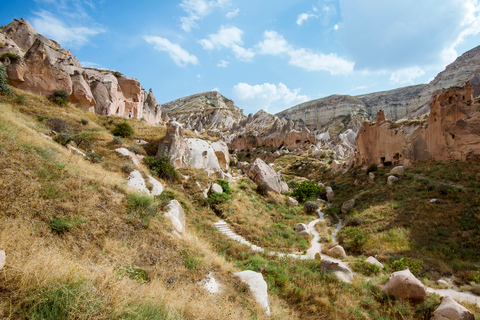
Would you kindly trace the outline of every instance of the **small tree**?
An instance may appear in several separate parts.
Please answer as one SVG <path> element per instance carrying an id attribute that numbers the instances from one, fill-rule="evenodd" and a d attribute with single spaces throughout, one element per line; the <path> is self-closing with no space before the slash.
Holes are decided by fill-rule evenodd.
<path id="1" fill-rule="evenodd" d="M 50 97 L 50 99 L 54 102 L 58 104 L 62 104 L 66 105 L 70 101 L 68 91 L 67 93 L 66 89 L 54 89 L 52 94 Z"/>
<path id="2" fill-rule="evenodd" d="M 2 65 L 0 65 L 0 93 L 7 95 L 13 93 L 13 91 L 8 85 L 7 80 L 6 67 Z"/>
<path id="3" fill-rule="evenodd" d="M 134 132 L 133 128 L 128 123 L 124 122 L 116 125 L 114 129 L 112 130 L 112 134 L 115 136 L 119 136 L 124 138 L 127 137 L 133 136 Z"/>
<path id="4" fill-rule="evenodd" d="M 322 188 L 319 186 L 307 180 L 306 180 L 299 184 L 295 184 L 293 188 L 292 197 L 296 198 L 299 202 L 303 202 L 310 199 L 313 199 L 322 192 Z"/>
<path id="5" fill-rule="evenodd" d="M 157 157 L 146 156 L 143 161 L 150 169 L 153 174 L 163 179 L 169 180 L 173 181 L 179 178 L 179 174 L 175 168 L 171 163 L 169 157 L 165 155 Z"/>

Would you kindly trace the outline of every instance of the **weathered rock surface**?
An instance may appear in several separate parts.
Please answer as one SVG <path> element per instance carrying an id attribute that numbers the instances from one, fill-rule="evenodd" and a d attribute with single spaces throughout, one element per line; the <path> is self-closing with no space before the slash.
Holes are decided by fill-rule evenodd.
<path id="1" fill-rule="evenodd" d="M 353 273 L 350 269 L 346 263 L 339 261 L 334 261 L 327 258 L 322 258 L 321 261 L 320 269 L 321 269 L 327 272 L 333 273 L 339 278 L 343 281 L 347 282 L 351 282 L 353 278 Z"/>
<path id="2" fill-rule="evenodd" d="M 355 200 L 353 199 L 349 199 L 351 200 L 345 201 L 342 205 L 341 210 L 342 214 L 347 214 L 352 210 L 355 205 Z"/>
<path id="3" fill-rule="evenodd" d="M 222 288 L 222 286 L 215 278 L 213 273 L 211 272 L 206 276 L 207 277 L 198 283 L 203 286 L 206 290 L 212 294 L 220 293 Z"/>
<path id="4" fill-rule="evenodd" d="M 137 170 L 133 170 L 130 174 L 127 179 L 127 188 L 129 188 L 135 191 L 142 192 L 147 193 L 145 194 L 150 194 L 150 192 L 146 185 L 145 181 L 141 173 Z"/>
<path id="5" fill-rule="evenodd" d="M 335 194 L 332 188 L 330 187 L 326 187 L 326 196 L 328 201 L 331 202 L 333 199 L 335 195 Z"/>
<path id="6" fill-rule="evenodd" d="M 233 275 L 239 277 L 242 281 L 248 285 L 253 294 L 255 299 L 264 309 L 266 314 L 270 316 L 270 307 L 268 297 L 268 289 L 267 284 L 263 278 L 262 274 L 249 270 L 238 272 Z"/>
<path id="7" fill-rule="evenodd" d="M 390 161 L 397 165 L 408 165 L 415 162 L 429 159 L 442 160 L 460 160 L 464 161 L 480 159 L 480 119 L 479 102 L 473 99 L 474 88 L 468 82 L 463 88 L 454 87 L 437 94 L 430 104 L 431 111 L 426 121 L 410 121 L 394 123 L 385 120 L 372 123 L 366 121 L 360 130 L 356 140 L 357 148 L 354 159 L 355 165 L 365 165 Z"/>
<path id="8" fill-rule="evenodd" d="M 400 300 L 406 300 L 423 301 L 426 296 L 426 290 L 422 283 L 411 273 L 409 269 L 403 270 L 392 273 L 385 283 L 382 287 L 382 291 Z"/>
<path id="9" fill-rule="evenodd" d="M 345 251 L 343 247 L 339 245 L 337 245 L 333 247 L 327 252 L 333 257 L 340 258 L 343 258 L 347 256 Z"/>
<path id="10" fill-rule="evenodd" d="M 261 159 L 257 158 L 252 165 L 245 164 L 239 166 L 254 182 L 259 183 L 263 182 L 267 185 L 269 189 L 279 194 L 286 192 L 289 190 L 288 186 L 281 176 L 282 175 L 277 174 L 274 170 Z"/>
<path id="11" fill-rule="evenodd" d="M 467 309 L 448 296 L 441 297 L 441 303 L 439 307 L 434 311 L 434 315 L 430 320 L 474 320 L 475 318 L 473 314 Z"/>
<path id="12" fill-rule="evenodd" d="M 391 175 L 403 175 L 404 171 L 404 166 L 397 166 L 393 168 L 392 169 L 390 172 Z"/>
<path id="13" fill-rule="evenodd" d="M 287 198 L 287 203 L 288 205 L 293 207 L 298 206 L 298 201 L 290 197 Z"/>
<path id="14" fill-rule="evenodd" d="M 130 158 L 135 165 L 139 168 L 140 167 L 140 163 L 143 158 L 143 156 L 140 156 L 131 151 L 126 148 L 116 148 L 115 151 L 125 156 Z"/>
<path id="15" fill-rule="evenodd" d="M 150 184 L 152 185 L 152 189 L 150 190 L 150 194 L 153 196 L 161 195 L 163 191 L 163 185 L 158 181 L 154 178 L 152 176 L 148 175 L 148 179 Z"/>
<path id="16" fill-rule="evenodd" d="M 390 186 L 395 184 L 399 179 L 398 177 L 392 175 L 388 177 L 387 180 L 387 185 L 391 185 Z"/>
<path id="17" fill-rule="evenodd" d="M 3 268 L 6 262 L 6 255 L 4 251 L 2 250 L 0 250 L 0 271 Z"/>
<path id="18" fill-rule="evenodd" d="M 375 258 L 371 256 L 369 257 L 364 261 L 367 263 L 372 264 L 377 266 L 381 269 L 384 269 L 384 265 Z"/>
<path id="19" fill-rule="evenodd" d="M 162 118 L 160 107 L 156 102 L 151 89 L 148 95 L 136 79 L 121 76 L 117 77 L 113 75 L 111 71 L 88 68 L 83 68 L 69 50 L 62 49 L 58 43 L 52 40 L 48 39 L 37 33 L 29 23 L 23 19 L 15 20 L 5 27 L 0 28 L 0 41 L 6 44 L 0 48 L 0 53 L 8 52 L 17 54 L 21 57 L 13 61 L 5 61 L 9 83 L 18 88 L 38 94 L 49 95 L 56 89 L 65 89 L 70 95 L 71 102 L 77 103 L 83 108 L 90 110 L 99 114 L 105 114 L 105 110 L 109 109 L 109 114 L 115 114 L 126 118 L 131 110 L 134 117 L 143 118 L 149 123 L 154 124 L 161 122 Z"/>
<path id="20" fill-rule="evenodd" d="M 176 200 L 171 200 L 167 206 L 167 210 L 164 215 L 169 218 L 172 224 L 176 231 L 180 233 L 184 233 L 185 231 L 185 214 L 183 209 L 180 203 Z"/>
<path id="21" fill-rule="evenodd" d="M 221 194 L 223 193 L 223 189 L 222 188 L 219 184 L 215 183 L 213 183 L 210 188 L 209 191 L 209 193 L 215 192 Z"/>
<path id="22" fill-rule="evenodd" d="M 297 225 L 296 223 L 295 230 L 296 232 L 305 231 L 303 230 L 308 230 L 308 226 L 306 224 L 302 223 L 298 223 Z"/>

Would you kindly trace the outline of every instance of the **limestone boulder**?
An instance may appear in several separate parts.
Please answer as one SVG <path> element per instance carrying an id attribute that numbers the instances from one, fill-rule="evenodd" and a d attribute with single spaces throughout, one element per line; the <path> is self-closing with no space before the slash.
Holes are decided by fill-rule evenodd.
<path id="1" fill-rule="evenodd" d="M 0 250 L 0 271 L 3 268 L 6 262 L 6 255 L 4 251 L 2 250 Z"/>
<path id="2" fill-rule="evenodd" d="M 292 207 L 294 207 L 298 206 L 298 201 L 290 197 L 288 197 L 287 200 L 287 204 Z"/>
<path id="3" fill-rule="evenodd" d="M 308 226 L 306 224 L 302 223 L 298 223 L 297 225 L 296 223 L 295 230 L 297 233 L 301 231 L 308 230 Z"/>
<path id="4" fill-rule="evenodd" d="M 214 149 L 211 144 L 207 141 L 199 139 L 194 138 L 185 139 L 187 149 L 184 156 L 184 165 L 195 168 L 205 169 L 210 173 L 216 173 L 222 170 L 216 154 Z"/>
<path id="5" fill-rule="evenodd" d="M 252 292 L 255 299 L 264 309 L 266 314 L 270 316 L 270 307 L 268 297 L 268 288 L 267 284 L 263 278 L 263 274 L 249 270 L 239 272 L 234 274 L 234 276 L 239 277 L 241 281 L 247 284 Z"/>
<path id="6" fill-rule="evenodd" d="M 157 152 L 157 156 L 167 155 L 170 159 L 171 163 L 176 167 L 180 167 L 184 165 L 184 156 L 187 149 L 187 145 L 184 139 L 184 131 L 183 126 L 179 123 L 174 121 L 170 121 L 166 127 L 167 131 L 165 137 L 159 144 Z"/>
<path id="7" fill-rule="evenodd" d="M 328 201 L 331 202 L 333 199 L 335 195 L 335 194 L 332 188 L 330 187 L 326 187 L 326 196 Z"/>
<path id="8" fill-rule="evenodd" d="M 384 265 L 375 258 L 371 256 L 370 256 L 364 261 L 367 263 L 378 266 L 380 269 L 384 269 Z"/>
<path id="9" fill-rule="evenodd" d="M 277 174 L 274 170 L 261 159 L 257 158 L 252 165 L 250 165 L 248 171 L 246 165 L 243 169 L 247 174 L 254 182 L 259 183 L 263 182 L 267 185 L 269 189 L 279 194 L 286 192 L 289 190 L 288 186 L 281 176 L 282 175 Z"/>
<path id="10" fill-rule="evenodd" d="M 151 188 L 150 194 L 153 196 L 161 195 L 164 189 L 162 184 L 157 180 L 151 176 L 149 174 L 148 176 L 148 180 L 151 185 L 152 185 L 152 190 Z"/>
<path id="11" fill-rule="evenodd" d="M 343 247 L 339 245 L 335 245 L 337 246 L 332 247 L 328 252 L 330 256 L 338 258 L 344 258 L 347 256 L 345 251 Z"/>
<path id="12" fill-rule="evenodd" d="M 387 180 L 387 185 L 391 185 L 390 186 L 395 184 L 399 179 L 398 177 L 392 175 L 388 177 Z"/>
<path id="13" fill-rule="evenodd" d="M 183 209 L 180 203 L 176 200 L 171 200 L 167 206 L 167 210 L 164 215 L 165 215 L 165 217 L 169 218 L 175 230 L 179 233 L 184 233 L 185 231 L 185 214 Z"/>
<path id="14" fill-rule="evenodd" d="M 301 230 L 303 231 L 299 231 L 298 230 L 297 235 L 303 237 L 305 239 L 309 240 L 311 238 L 311 234 L 309 230 Z"/>
<path id="15" fill-rule="evenodd" d="M 210 188 L 209 191 L 209 193 L 215 192 L 221 194 L 223 193 L 223 189 L 219 184 L 215 183 L 213 183 Z"/>
<path id="16" fill-rule="evenodd" d="M 138 192 L 142 192 L 147 194 L 150 195 L 150 192 L 146 185 L 145 181 L 141 173 L 137 170 L 133 170 L 130 174 L 127 179 L 127 188 L 133 191 Z"/>
<path id="17" fill-rule="evenodd" d="M 375 174 L 372 172 L 370 172 L 367 179 L 368 179 L 368 182 L 373 183 L 375 179 Z"/>
<path id="18" fill-rule="evenodd" d="M 397 166 L 393 168 L 392 168 L 390 172 L 390 175 L 403 175 L 404 171 L 404 166 Z"/>
<path id="19" fill-rule="evenodd" d="M 382 287 L 382 292 L 392 296 L 400 300 L 406 300 L 421 301 L 425 300 L 426 294 L 426 290 L 423 284 L 411 273 L 409 269 L 403 270 L 392 273 L 385 283 Z"/>
<path id="20" fill-rule="evenodd" d="M 135 165 L 139 168 L 140 167 L 140 163 L 143 158 L 143 157 L 138 155 L 133 152 L 132 152 L 126 148 L 116 148 L 115 151 L 125 156 L 130 158 Z"/>
<path id="21" fill-rule="evenodd" d="M 335 274 L 338 278 L 345 282 L 351 282 L 353 278 L 353 273 L 346 263 L 337 260 L 337 261 L 332 260 L 327 258 L 322 258 L 321 261 L 320 269 L 325 271 L 331 273 Z"/>
<path id="22" fill-rule="evenodd" d="M 346 201 L 342 204 L 341 210 L 342 214 L 348 214 L 352 210 L 355 205 L 355 200 L 353 199 Z"/>
<path id="23" fill-rule="evenodd" d="M 431 320 L 475 320 L 474 314 L 464 307 L 448 296 L 441 297 L 441 303 L 439 307 L 434 311 L 433 316 Z"/>

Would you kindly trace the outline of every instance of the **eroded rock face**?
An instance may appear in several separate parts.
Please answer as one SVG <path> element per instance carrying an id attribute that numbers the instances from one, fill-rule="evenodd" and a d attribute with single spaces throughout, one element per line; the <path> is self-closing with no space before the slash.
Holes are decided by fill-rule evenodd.
<path id="1" fill-rule="evenodd" d="M 459 88 L 455 87 L 442 92 L 435 97 L 430 104 L 431 110 L 430 114 L 426 121 L 408 121 L 401 123 L 392 123 L 386 120 L 373 123 L 366 121 L 360 130 L 356 140 L 357 144 L 357 151 L 354 158 L 355 165 L 365 165 L 390 161 L 397 165 L 408 165 L 416 161 L 431 159 L 440 160 L 480 160 L 480 119 L 479 102 L 473 99 L 473 87 L 468 83 L 463 87 Z"/>
<path id="2" fill-rule="evenodd" d="M 332 257 L 343 258 L 347 256 L 345 251 L 343 247 L 339 245 L 335 245 L 337 246 L 332 247 L 328 252 Z"/>
<path id="3" fill-rule="evenodd" d="M 371 256 L 369 257 L 364 261 L 367 263 L 372 264 L 377 266 L 381 269 L 384 269 L 384 265 L 375 258 Z"/>
<path id="4" fill-rule="evenodd" d="M 243 169 L 247 174 L 254 182 L 258 183 L 265 182 L 269 189 L 279 194 L 286 192 L 289 190 L 288 186 L 281 176 L 277 174 L 274 170 L 261 159 L 257 158 L 252 165 L 244 166 Z"/>
<path id="5" fill-rule="evenodd" d="M 55 89 L 65 89 L 70 95 L 71 102 L 78 103 L 81 107 L 103 115 L 108 108 L 110 114 L 127 117 L 131 111 L 134 117 L 143 118 L 149 123 L 154 124 L 161 122 L 162 118 L 161 111 L 151 91 L 147 94 L 136 79 L 121 76 L 117 77 L 113 75 L 111 71 L 83 68 L 69 50 L 62 49 L 59 44 L 38 34 L 28 22 L 22 19 L 15 19 L 12 23 L 0 29 L 0 41 L 6 44 L 0 49 L 0 53 L 7 52 L 18 54 L 21 58 L 7 62 L 7 72 L 9 83 L 15 87 L 41 95 L 51 95 Z"/>
<path id="6" fill-rule="evenodd" d="M 127 179 L 127 188 L 137 192 L 143 192 L 147 194 L 150 194 L 150 192 L 146 185 L 145 181 L 141 173 L 137 170 L 133 170 L 130 174 Z"/>
<path id="7" fill-rule="evenodd" d="M 411 273 L 409 269 L 403 270 L 392 273 L 385 283 L 382 287 L 382 291 L 400 300 L 406 300 L 423 301 L 426 296 L 426 290 L 422 283 Z"/>
<path id="8" fill-rule="evenodd" d="M 473 314 L 467 309 L 448 296 L 441 297 L 441 303 L 439 307 L 434 311 L 434 315 L 430 320 L 474 320 L 475 318 Z"/>
<path id="9" fill-rule="evenodd" d="M 180 233 L 184 233 L 185 231 L 185 214 L 183 209 L 180 203 L 176 200 L 171 200 L 169 204 L 167 206 L 167 211 L 165 212 L 165 216 L 169 218 L 171 221 L 172 225 L 175 229 L 176 231 Z"/>
<path id="10" fill-rule="evenodd" d="M 342 214 L 347 214 L 352 210 L 355 205 L 355 200 L 353 199 L 346 201 L 342 204 L 341 210 Z"/>
<path id="11" fill-rule="evenodd" d="M 235 276 L 239 277 L 242 281 L 248 285 L 253 294 L 255 299 L 264 309 L 266 314 L 270 316 L 270 307 L 268 297 L 268 287 L 261 273 L 254 272 L 254 271 L 247 270 L 242 272 L 234 273 L 234 277 Z"/>

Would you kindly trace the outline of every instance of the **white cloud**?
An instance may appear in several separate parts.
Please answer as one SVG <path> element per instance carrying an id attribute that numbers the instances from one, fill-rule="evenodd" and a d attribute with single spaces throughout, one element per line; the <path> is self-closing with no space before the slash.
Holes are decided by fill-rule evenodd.
<path id="1" fill-rule="evenodd" d="M 263 41 L 256 46 L 260 49 L 260 54 L 273 55 L 287 55 L 290 59 L 288 64 L 295 66 L 300 67 L 309 71 L 326 71 L 333 75 L 342 74 L 347 74 L 352 72 L 354 67 L 354 63 L 339 57 L 334 53 L 328 54 L 316 53 L 304 48 L 296 49 L 285 40 L 283 36 L 274 31 L 265 31 Z"/>
<path id="2" fill-rule="evenodd" d="M 211 91 L 221 92 L 219 91 L 221 90 L 217 87 L 213 88 Z"/>
<path id="3" fill-rule="evenodd" d="M 234 53 L 237 59 L 246 61 L 250 61 L 254 57 L 255 53 L 250 49 L 246 49 L 242 47 L 243 43 L 242 39 L 243 31 L 236 27 L 229 27 L 221 26 L 219 32 L 214 34 L 210 34 L 207 39 L 203 39 L 199 41 L 203 48 L 209 50 L 225 48 L 231 49 Z"/>
<path id="4" fill-rule="evenodd" d="M 69 45 L 80 47 L 88 43 L 91 37 L 106 31 L 102 27 L 91 28 L 83 26 L 73 27 L 68 26 L 62 21 L 56 17 L 51 12 L 44 10 L 40 11 L 35 13 L 36 17 L 32 19 L 32 25 L 37 32 L 62 44 L 62 46 Z"/>
<path id="5" fill-rule="evenodd" d="M 338 24 L 335 24 L 333 28 L 334 28 L 334 29 L 336 32 L 339 28 Z"/>
<path id="6" fill-rule="evenodd" d="M 315 14 L 303 13 L 302 13 L 298 15 L 296 23 L 298 24 L 296 25 L 302 25 L 302 23 L 310 18 L 317 17 Z"/>
<path id="7" fill-rule="evenodd" d="M 239 11 L 240 11 L 238 7 L 236 10 L 228 12 L 226 15 L 227 18 L 230 19 L 231 19 L 238 15 Z"/>
<path id="8" fill-rule="evenodd" d="M 425 74 L 425 71 L 420 68 L 421 67 L 416 66 L 415 67 L 411 67 L 402 69 L 395 72 L 391 74 L 390 81 L 391 82 L 395 84 L 414 84 L 413 80 L 422 76 Z"/>
<path id="9" fill-rule="evenodd" d="M 228 66 L 229 62 L 224 60 L 221 60 L 217 65 L 218 67 L 225 68 Z"/>
<path id="10" fill-rule="evenodd" d="M 177 65 L 182 66 L 189 64 L 197 65 L 199 63 L 197 57 L 194 55 L 190 54 L 185 50 L 180 47 L 180 45 L 172 43 L 167 39 L 161 37 L 155 36 L 143 36 L 144 40 L 151 44 L 153 44 L 155 49 L 159 51 L 163 51 L 167 52 Z"/>
<path id="11" fill-rule="evenodd" d="M 211 13 L 213 9 L 218 7 L 223 8 L 230 4 L 230 0 L 218 0 L 214 1 L 200 0 L 183 0 L 180 6 L 188 15 L 180 18 L 181 22 L 181 27 L 184 31 L 189 32 L 194 28 L 197 27 L 197 22 L 205 17 Z"/>
<path id="12" fill-rule="evenodd" d="M 105 69 L 102 65 L 92 62 L 86 61 L 82 61 L 81 63 L 80 61 L 81 66 L 88 68 Z"/>
<path id="13" fill-rule="evenodd" d="M 305 95 L 299 95 L 300 89 L 296 89 L 290 90 L 284 83 L 279 83 L 278 86 L 274 84 L 266 83 L 259 85 L 250 85 L 246 83 L 239 83 L 233 87 L 233 94 L 236 101 L 240 104 L 242 104 L 249 107 L 245 109 L 256 110 L 263 109 L 269 112 L 277 112 L 286 108 L 309 100 L 309 98 Z"/>

